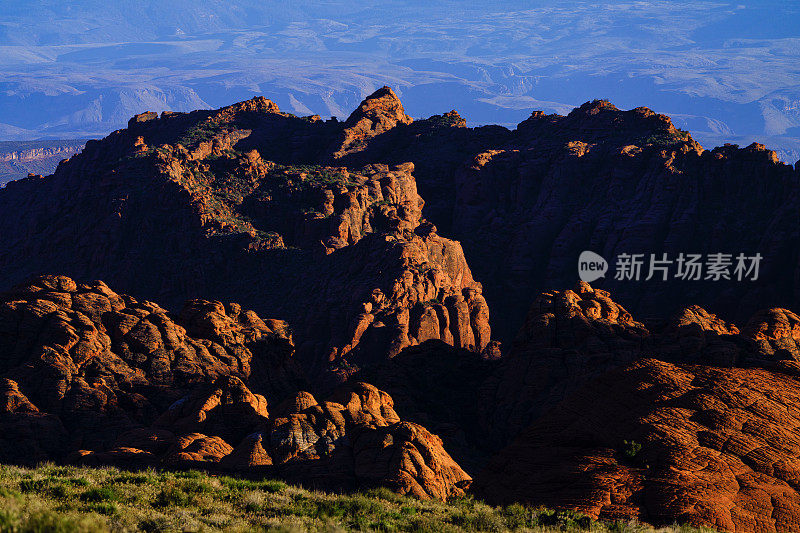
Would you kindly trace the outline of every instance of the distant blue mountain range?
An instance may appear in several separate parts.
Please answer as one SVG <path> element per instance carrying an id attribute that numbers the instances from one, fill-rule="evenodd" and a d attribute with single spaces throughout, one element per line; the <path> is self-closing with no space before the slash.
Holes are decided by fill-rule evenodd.
<path id="1" fill-rule="evenodd" d="M 421 117 L 456 109 L 472 124 L 497 123 L 513 126 L 536 109 L 562 113 L 587 100 L 606 97 L 623 109 L 644 105 L 672 116 L 677 126 L 687 129 L 703 144 L 763 142 L 790 163 L 800 158 L 800 5 L 794 2 L 518 2 L 324 1 L 204 0 L 30 0 L 0 4 L 0 140 L 97 137 L 123 126 L 131 115 L 147 110 L 185 110 L 220 106 L 261 94 L 293 113 L 344 116 L 379 85 L 393 85 L 412 116 Z"/>

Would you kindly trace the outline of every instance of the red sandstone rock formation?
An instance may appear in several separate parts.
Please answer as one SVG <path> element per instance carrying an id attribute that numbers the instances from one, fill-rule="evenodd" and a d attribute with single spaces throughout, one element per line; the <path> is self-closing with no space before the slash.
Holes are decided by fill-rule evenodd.
<path id="1" fill-rule="evenodd" d="M 225 306 L 218 302 L 190 301 L 179 317 L 174 318 L 156 304 L 115 293 L 103 283 L 79 284 L 64 276 L 45 276 L 0 295 L 0 374 L 15 381 L 7 381 L 4 411 L 15 416 L 23 412 L 35 415 L 29 420 L 40 419 L 39 411 L 57 416 L 70 430 L 70 441 L 61 443 L 57 458 L 68 452 L 70 447 L 88 447 L 111 444 L 119 432 L 153 421 L 156 414 L 194 387 L 223 377 L 249 379 L 255 366 L 270 365 L 271 379 L 261 379 L 261 374 L 254 375 L 252 381 L 262 393 L 278 399 L 294 392 L 304 379 L 292 358 L 293 346 L 281 321 L 268 321 L 272 328 L 250 311 L 243 311 L 236 303 Z"/>
<path id="2" fill-rule="evenodd" d="M 89 145 L 49 177 L 22 180 L 0 191 L 0 279 L 18 281 L 40 272 L 63 272 L 80 279 L 98 278 L 175 308 L 190 299 L 177 316 L 149 301 L 116 294 L 100 281 L 82 286 L 65 277 L 43 277 L 0 297 L 0 457 L 16 462 L 64 458 L 97 464 L 194 466 L 269 473 L 322 486 L 357 487 L 381 484 L 418 496 L 441 498 L 462 494 L 470 478 L 422 425 L 442 434 L 448 450 L 477 469 L 495 449 L 501 451 L 479 478 L 479 493 L 498 500 L 520 500 L 581 509 L 595 515 L 667 522 L 682 520 L 747 531 L 794 529 L 795 376 L 800 375 L 800 319 L 788 309 L 797 303 L 798 174 L 760 145 L 705 150 L 663 116 L 644 108 L 622 112 L 605 101 L 588 102 L 565 117 L 535 113 L 513 132 L 501 127 L 469 128 L 456 112 L 412 122 L 390 88 L 367 98 L 346 123 L 283 114 L 274 103 L 261 97 L 213 111 L 137 115 L 124 129 Z M 766 259 L 759 283 L 628 284 L 601 281 L 626 308 L 597 286 L 543 292 L 524 317 L 533 292 L 574 279 L 577 255 L 590 248 L 612 259 L 615 252 L 760 252 Z M 507 356 L 501 359 L 489 327 L 489 305 L 500 310 L 504 332 L 525 321 Z M 726 320 L 733 303 L 741 315 L 765 304 L 785 306 L 759 312 L 740 328 Z M 264 320 L 227 299 L 289 321 Z M 329 391 L 352 374 L 379 387 L 353 382 Z M 433 222 L 465 244 L 442 237 Z M 474 279 L 463 250 L 486 287 Z"/>
<path id="3" fill-rule="evenodd" d="M 317 382 L 331 382 L 345 378 L 354 368 L 393 356 L 404 348 L 434 338 L 479 352 L 490 343 L 489 311 L 480 284 L 473 279 L 459 243 L 440 236 L 434 225 L 424 220 L 412 163 L 372 164 L 358 167 L 320 166 L 326 143 L 341 133 L 351 142 L 377 136 L 409 121 L 394 93 L 389 88 L 369 97 L 344 125 L 282 114 L 274 103 L 261 97 L 214 111 L 137 115 L 127 129 L 88 144 L 86 149 L 45 180 L 25 180 L 0 193 L 0 213 L 17 212 L 13 220 L 0 216 L 0 233 L 12 237 L 0 243 L 0 277 L 20 280 L 41 271 L 64 271 L 78 278 L 105 278 L 118 286 L 175 307 L 187 298 L 236 299 L 259 312 L 284 316 L 292 326 L 299 356 Z M 74 254 L 74 240 L 81 240 L 85 253 Z"/>
<path id="4" fill-rule="evenodd" d="M 547 409 L 567 397 L 587 381 L 613 368 L 621 366 L 646 355 L 651 344 L 650 333 L 643 324 L 636 322 L 626 310 L 611 299 L 608 292 L 594 289 L 588 284 L 582 282 L 573 290 L 545 292 L 536 299 L 511 349 L 501 362 L 499 368 L 483 383 L 483 402 L 484 422 L 495 447 L 505 443 Z"/>
<path id="5" fill-rule="evenodd" d="M 665 324 L 654 323 L 649 330 L 611 298 L 609 293 L 581 281 L 574 290 L 544 292 L 535 300 L 514 343 L 495 371 L 482 384 L 482 422 L 496 446 L 502 445 L 550 408 L 567 398 L 585 384 L 611 370 L 625 366 L 639 359 L 650 357 L 672 362 L 695 363 L 717 366 L 774 366 L 777 361 L 797 360 L 797 315 L 786 309 L 771 309 L 756 313 L 741 334 L 738 328 L 697 306 L 684 308 Z"/>
<path id="6" fill-rule="evenodd" d="M 354 383 L 341 388 L 329 399 L 320 403 L 308 392 L 301 392 L 278 408 L 279 415 L 269 419 L 264 398 L 253 394 L 237 378 L 228 378 L 177 402 L 156 421 L 153 428 L 135 430 L 122 435 L 111 449 L 97 451 L 79 450 L 72 455 L 72 460 L 86 464 L 110 463 L 137 467 L 165 465 L 278 475 L 301 483 L 332 488 L 387 486 L 401 493 L 423 498 L 445 499 L 463 494 L 472 480 L 445 451 L 441 440 L 418 424 L 402 421 L 395 412 L 389 395 L 368 384 Z"/>
<path id="7" fill-rule="evenodd" d="M 356 110 L 352 113 L 344 124 L 341 139 L 337 139 L 336 145 L 331 149 L 334 158 L 340 158 L 352 153 L 363 150 L 366 144 L 365 140 L 377 136 L 390 130 L 399 124 L 409 124 L 413 122 L 412 118 L 405 114 L 402 104 L 397 96 L 391 88 L 384 86 L 365 99 Z"/>
<path id="8" fill-rule="evenodd" d="M 425 216 L 462 243 L 475 276 L 483 282 L 498 340 L 512 340 L 531 301 L 545 288 L 570 286 L 576 279 L 576 260 L 583 250 L 593 250 L 611 261 L 612 272 L 600 286 L 623 299 L 640 317 L 668 318 L 690 302 L 716 311 L 735 310 L 729 318 L 744 322 L 757 310 L 770 306 L 791 307 L 800 301 L 800 289 L 796 275 L 800 237 L 797 214 L 800 209 L 798 170 L 779 162 L 773 152 L 756 143 L 743 149 L 733 145 L 706 150 L 672 124 L 669 118 L 642 107 L 625 112 L 602 100 L 584 104 L 565 116 L 535 112 L 512 131 L 495 126 L 464 128 L 443 116 L 413 122 L 366 140 L 366 148 L 338 159 L 340 164 L 413 161 L 420 194 L 426 199 Z M 629 283 L 613 280 L 613 259 L 620 253 L 666 254 L 674 260 L 679 253 L 760 253 L 765 257 L 758 282 L 698 282 L 688 286 L 681 280 Z"/>
<path id="9" fill-rule="evenodd" d="M 528 501 L 556 507 L 578 509 L 592 516 L 613 519 L 637 519 L 657 524 L 686 523 L 729 531 L 797 531 L 800 499 L 796 484 L 800 445 L 797 434 L 800 427 L 800 382 L 795 375 L 763 369 L 723 368 L 672 364 L 646 358 L 622 370 L 610 372 L 585 387 L 524 431 L 514 442 L 493 459 L 476 481 L 478 493 L 494 501 Z"/>
<path id="10" fill-rule="evenodd" d="M 800 457 L 795 435 L 800 409 L 800 368 L 797 357 L 797 327 L 800 317 L 786 309 L 770 309 L 757 313 L 742 330 L 697 306 L 686 307 L 667 323 L 646 328 L 602 291 L 581 282 L 574 291 L 547 291 L 533 305 L 511 351 L 484 385 L 483 412 L 486 435 L 501 447 L 504 439 L 513 439 L 481 471 L 476 479 L 476 494 L 495 502 L 517 501 L 581 510 L 595 517 L 637 519 L 657 524 L 684 522 L 733 531 L 795 531 L 800 494 L 795 491 L 792 466 Z"/>
<path id="11" fill-rule="evenodd" d="M 25 463 L 66 458 L 89 465 L 113 464 L 136 468 L 159 465 L 244 471 L 272 465 L 274 474 L 311 484 L 340 487 L 388 486 L 404 494 L 441 499 L 463 494 L 471 479 L 446 452 L 440 439 L 422 427 L 399 419 L 389 395 L 365 383 L 352 383 L 320 403 L 308 392 L 297 392 L 303 378 L 292 360 L 293 346 L 284 321 L 263 319 L 238 305 L 202 300 L 189 301 L 176 317 L 154 304 L 115 293 L 103 283 L 80 284 L 65 276 L 44 276 L 0 296 L 0 440 L 0 460 Z M 267 396 L 277 403 L 273 416 Z"/>

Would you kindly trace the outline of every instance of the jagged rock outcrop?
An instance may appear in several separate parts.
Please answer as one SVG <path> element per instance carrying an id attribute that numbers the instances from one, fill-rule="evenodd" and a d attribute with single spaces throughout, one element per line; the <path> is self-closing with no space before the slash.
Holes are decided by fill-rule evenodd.
<path id="1" fill-rule="evenodd" d="M 611 369 L 627 364 L 646 354 L 652 344 L 649 330 L 622 307 L 611 299 L 608 292 L 594 288 L 581 281 L 574 290 L 544 292 L 534 301 L 511 349 L 501 362 L 499 367 L 482 385 L 484 423 L 489 429 L 493 445 L 500 446 L 514 436 L 548 408 L 563 400 L 587 381 Z"/>
<path id="2" fill-rule="evenodd" d="M 154 427 L 172 431 L 174 433 L 197 433 L 213 435 L 230 442 L 237 442 L 243 439 L 253 428 L 269 419 L 268 403 L 264 396 L 252 393 L 238 377 L 226 376 L 218 379 L 211 387 L 199 391 L 190 396 L 177 401 L 153 423 Z"/>
<path id="3" fill-rule="evenodd" d="M 371 383 L 390 394 L 393 399 L 395 409 L 403 419 L 420 424 L 442 438 L 446 449 L 459 464 L 470 472 L 475 472 L 482 468 L 493 451 L 481 422 L 481 415 L 485 408 L 482 397 L 478 392 L 485 381 L 500 365 L 500 360 L 492 358 L 491 349 L 485 350 L 483 356 L 468 350 L 456 348 L 439 340 L 429 340 L 420 345 L 409 347 L 390 360 L 362 369 L 352 378 Z"/>
<path id="4" fill-rule="evenodd" d="M 800 209 L 800 176 L 791 166 L 780 163 L 773 152 L 755 144 L 743 149 L 731 145 L 706 151 L 685 132 L 676 129 L 668 118 L 643 107 L 623 112 L 603 100 L 582 105 L 565 117 L 536 113 L 518 126 L 514 139 L 500 147 L 480 153 L 456 172 L 453 187 L 456 194 L 451 234 L 462 240 L 469 259 L 481 278 L 499 281 L 486 290 L 490 305 L 512 315 L 520 315 L 536 293 L 548 286 L 567 286 L 575 280 L 577 260 L 583 250 L 593 250 L 609 260 L 611 270 L 598 286 L 624 299 L 639 316 L 666 318 L 688 303 L 718 310 L 737 309 L 731 317 L 742 322 L 761 307 L 788 306 L 800 301 L 800 288 L 796 276 L 800 230 L 796 214 Z M 657 275 L 647 282 L 650 253 L 676 261 L 680 253 L 718 253 L 754 255 L 759 252 L 764 258 L 757 281 L 726 280 L 691 283 L 675 278 L 676 268 L 674 262 L 666 282 Z M 615 258 L 622 253 L 643 253 L 645 266 L 638 282 L 614 279 Z M 498 318 L 505 328 L 509 321 L 505 314 Z"/>
<path id="5" fill-rule="evenodd" d="M 30 464 L 56 457 L 62 453 L 62 448 L 67 436 L 67 432 L 58 417 L 40 411 L 20 390 L 17 382 L 4 378 L 0 378 L 0 448 L 0 457 L 4 461 Z"/>
<path id="6" fill-rule="evenodd" d="M 281 112 L 273 102 L 261 97 L 213 111 L 136 115 L 127 127 L 100 141 L 90 141 L 84 151 L 63 164 L 51 178 L 15 182 L 0 193 L 0 233 L 11 237 L 0 242 L 0 278 L 19 282 L 34 274 L 57 271 L 82 279 L 104 278 L 114 285 L 175 308 L 188 298 L 235 299 L 250 308 L 284 317 L 291 324 L 300 359 L 315 382 L 332 384 L 345 378 L 354 368 L 395 355 L 404 348 L 434 338 L 479 352 L 490 343 L 489 309 L 479 284 L 473 278 L 459 243 L 440 236 L 435 226 L 424 219 L 412 163 L 320 166 L 327 146 L 340 134 L 351 141 L 375 137 L 410 122 L 393 92 L 386 88 L 369 97 L 344 125 L 314 117 L 300 118 Z M 84 251 L 73 253 L 76 239 Z"/>
<path id="7" fill-rule="evenodd" d="M 786 309 L 774 308 L 761 311 L 753 316 L 748 322 L 742 332 L 744 336 L 756 342 L 760 351 L 767 360 L 787 360 L 800 361 L 800 316 Z"/>
<path id="8" fill-rule="evenodd" d="M 420 425 L 400 420 L 389 395 L 366 383 L 351 383 L 339 389 L 326 401 L 318 402 L 310 393 L 300 392 L 277 407 L 277 415 L 269 419 L 265 398 L 252 394 L 238 378 L 221 378 L 217 382 L 177 402 L 155 422 L 152 428 L 135 430 L 122 435 L 109 450 L 78 450 L 70 459 L 85 464 L 116 464 L 139 467 L 164 465 L 201 468 L 279 476 L 299 483 L 328 488 L 361 488 L 373 486 L 387 486 L 400 493 L 423 498 L 445 499 L 463 495 L 472 480 L 443 448 L 442 441 Z"/>
<path id="9" fill-rule="evenodd" d="M 327 477 L 329 483 L 352 484 L 349 478 L 354 476 L 355 483 L 362 486 L 387 485 L 401 493 L 424 498 L 446 499 L 452 496 L 462 495 L 472 480 L 445 452 L 440 439 L 417 424 L 401 421 L 394 409 L 391 397 L 373 386 L 362 383 L 355 383 L 339 389 L 329 400 L 318 403 L 306 394 L 280 418 L 273 420 L 267 434 L 274 450 L 272 462 L 282 465 L 279 469 L 291 478 L 320 480 L 321 484 Z"/>
<path id="10" fill-rule="evenodd" d="M 0 250 L 0 275 L 14 282 L 52 269 L 83 279 L 98 277 L 173 307 L 188 297 L 235 298 L 250 308 L 279 313 L 294 325 L 302 354 L 314 344 L 309 360 L 326 361 L 332 353 L 348 352 L 365 320 L 360 307 L 375 288 L 385 294 L 398 278 L 383 279 L 375 273 L 360 289 L 362 297 L 332 314 L 348 318 L 319 329 L 320 317 L 309 317 L 292 302 L 313 300 L 317 295 L 301 290 L 310 277 L 356 266 L 327 264 L 307 276 L 300 275 L 319 262 L 315 255 L 358 245 L 365 235 L 394 233 L 398 224 L 415 227 L 410 215 L 427 219 L 462 241 L 482 287 L 486 308 L 497 307 L 495 338 L 512 339 L 531 300 L 545 287 L 571 284 L 579 252 L 591 248 L 612 261 L 619 252 L 676 255 L 681 252 L 761 253 L 764 258 L 759 282 L 662 280 L 627 284 L 609 278 L 598 285 L 619 295 L 641 316 L 666 319 L 689 302 L 717 310 L 736 307 L 740 323 L 758 309 L 771 306 L 791 307 L 800 297 L 794 274 L 798 260 L 798 174 L 760 145 L 705 150 L 666 118 L 643 107 L 624 112 L 605 101 L 588 102 L 566 116 L 534 114 L 513 131 L 493 126 L 470 129 L 456 112 L 411 122 L 395 94 L 386 87 L 367 98 L 345 123 L 282 113 L 273 102 L 260 97 L 215 111 L 142 115 L 101 142 L 94 141 L 47 180 L 23 180 L 0 195 L 0 212 L 15 212 L 7 221 L 0 215 L 0 232 L 13 237 Z M 470 333 L 443 323 L 442 314 L 430 308 L 419 315 L 415 340 L 425 339 L 438 329 L 439 338 L 470 345 Z M 90 252 L 77 257 L 68 248 L 79 235 Z M 476 350 L 485 344 L 485 334 L 471 327 Z M 417 186 L 428 203 L 413 205 Z M 265 279 L 270 272 L 281 272 L 282 284 Z M 256 292 L 275 294 L 274 299 L 248 298 Z M 117 234 L 139 235 L 125 242 L 114 242 Z M 464 317 L 463 306 L 453 301 L 453 314 Z M 138 258 L 119 268 L 116 257 Z M 49 206 L 36 198 L 61 198 Z M 392 173 L 397 185 L 385 186 Z M 88 192 L 104 190 L 102 199 Z M 36 237 L 48 227 L 47 239 Z M 688 290 L 687 301 L 675 299 Z"/>
<path id="11" fill-rule="evenodd" d="M 759 309 L 771 306 L 791 307 L 800 301 L 800 288 L 796 274 L 800 236 L 796 213 L 800 210 L 799 171 L 778 161 L 775 153 L 756 143 L 743 149 L 732 145 L 706 150 L 667 118 L 644 107 L 623 112 L 602 99 L 584 104 L 565 116 L 535 112 L 512 131 L 494 125 L 468 129 L 450 114 L 399 126 L 367 140 L 361 151 L 338 158 L 340 164 L 413 161 L 421 195 L 426 198 L 425 216 L 462 243 L 476 277 L 484 281 L 485 296 L 494 312 L 495 336 L 502 341 L 512 340 L 531 301 L 545 288 L 569 286 L 575 281 L 578 256 L 584 250 L 594 250 L 611 262 L 611 274 L 597 286 L 621 297 L 638 316 L 667 319 L 690 302 L 717 311 L 737 309 L 730 318 L 743 322 Z M 674 261 L 680 253 L 760 253 L 764 258 L 757 282 L 719 281 L 643 280 L 636 283 L 614 280 L 614 258 L 621 253 L 666 254 Z"/>
<path id="12" fill-rule="evenodd" d="M 511 350 L 482 386 L 481 428 L 490 444 L 501 450 L 476 475 L 475 494 L 492 502 L 520 502 L 580 510 L 592 516 L 610 519 L 636 519 L 655 524 L 688 523 L 732 531 L 796 531 L 800 502 L 792 467 L 800 457 L 795 435 L 800 398 L 800 364 L 796 355 L 799 317 L 787 309 L 774 308 L 757 312 L 742 329 L 695 305 L 684 308 L 668 321 L 638 322 L 607 293 L 582 282 L 573 290 L 545 292 L 535 301 Z"/>
<path id="13" fill-rule="evenodd" d="M 8 379 L 4 388 L 5 418 L 20 418 L 23 413 L 27 424 L 42 422 L 44 413 L 70 429 L 69 439 L 62 441 L 52 459 L 58 459 L 74 448 L 108 445 L 122 432 L 153 422 L 157 414 L 194 387 L 224 378 L 249 380 L 262 393 L 276 400 L 290 395 L 305 383 L 303 375 L 292 358 L 293 346 L 281 321 L 268 321 L 272 328 L 250 311 L 243 311 L 236 303 L 225 306 L 219 302 L 190 301 L 178 317 L 173 317 L 156 304 L 116 293 L 103 283 L 81 284 L 63 276 L 45 276 L 0 295 L 0 375 Z M 269 366 L 268 371 L 254 374 L 252 368 Z M 261 379 L 264 373 L 272 374 L 270 379 Z"/>
<path id="14" fill-rule="evenodd" d="M 366 98 L 360 105 L 348 118 L 344 124 L 344 129 L 331 150 L 333 158 L 337 159 L 361 150 L 365 147 L 365 140 L 383 134 L 399 124 L 409 124 L 413 122 L 412 118 L 406 115 L 400 100 L 391 88 L 384 86 Z"/>
<path id="15" fill-rule="evenodd" d="M 691 361 L 720 366 L 734 366 L 745 363 L 745 356 L 752 348 L 745 338 L 739 335 L 739 329 L 733 324 L 725 321 L 695 305 L 682 310 L 670 320 L 657 344 L 657 352 L 665 359 L 675 361 Z"/>
<path id="16" fill-rule="evenodd" d="M 369 209 L 363 192 L 353 191 L 347 181 L 367 166 L 413 164 L 415 180 L 426 202 L 423 217 L 462 242 L 489 307 L 496 307 L 495 338 L 511 341 L 530 302 L 543 288 L 572 284 L 578 253 L 590 248 L 612 261 L 620 253 L 667 254 L 674 259 L 680 253 L 760 253 L 764 258 L 758 282 L 677 280 L 624 283 L 609 277 L 598 286 L 619 295 L 641 316 L 666 319 L 689 302 L 714 310 L 737 308 L 736 320 L 744 321 L 756 310 L 770 306 L 792 307 L 800 298 L 795 272 L 798 262 L 798 171 L 778 162 L 774 153 L 757 144 L 742 149 L 730 145 L 706 151 L 664 116 L 642 107 L 623 112 L 604 100 L 588 102 L 564 117 L 536 112 L 513 131 L 495 125 L 470 129 L 455 111 L 411 122 L 393 91 L 384 87 L 368 97 L 346 122 L 291 116 L 263 96 L 215 111 L 142 115 L 101 142 L 95 141 L 56 172 L 56 179 L 22 180 L 0 196 L 0 212 L 15 212 L 9 221 L 0 218 L 0 232 L 14 237 L 0 251 L 0 275 L 14 282 L 51 269 L 84 279 L 98 277 L 171 306 L 191 297 L 234 298 L 259 311 L 266 311 L 228 280 L 243 275 L 228 263 L 255 261 L 253 251 L 299 247 L 329 250 L 370 230 L 359 216 L 370 218 L 381 209 Z M 285 189 L 274 201 L 264 181 L 281 180 L 300 190 L 307 177 L 339 180 L 337 187 L 311 187 L 310 194 L 289 194 L 296 207 L 286 210 Z M 91 265 L 68 255 L 67 247 L 79 234 L 93 251 Z M 305 254 L 270 253 L 269 272 L 297 269 L 298 259 L 282 261 L 275 258 Z M 125 232 L 134 218 L 143 242 L 116 243 L 109 236 Z M 124 268 L 111 268 L 110 261 L 119 256 L 139 258 Z M 47 205 L 35 200 L 42 197 L 70 199 L 61 205 Z M 287 307 L 276 311 L 294 323 L 299 312 Z M 90 189 L 107 191 L 107 198 L 84 197 Z M 156 276 L 143 276 L 136 266 L 144 262 Z M 152 199 L 142 191 L 172 191 Z M 31 238 L 48 227 L 48 240 Z M 228 294 L 213 293 L 228 282 Z M 154 234 L 154 228 L 171 228 L 166 234 Z M 118 184 L 117 175 L 133 178 Z M 358 202 L 358 209 L 338 209 Z M 26 247 L 15 240 L 25 234 Z"/>
<path id="17" fill-rule="evenodd" d="M 674 363 L 690 363 L 728 367 L 774 366 L 781 361 L 797 361 L 797 326 L 800 317 L 786 309 L 770 309 L 756 313 L 743 330 L 696 305 L 684 308 L 668 321 L 655 321 L 648 327 L 634 319 L 627 310 L 611 299 L 610 293 L 581 282 L 572 290 L 544 292 L 535 300 L 513 345 L 494 371 L 481 385 L 482 424 L 488 432 L 487 439 L 495 446 L 502 446 L 549 409 L 568 398 L 584 385 L 609 371 L 626 366 L 642 358 L 655 358 Z"/>
<path id="18" fill-rule="evenodd" d="M 399 419 L 389 395 L 366 383 L 348 384 L 320 403 L 305 388 L 303 376 L 293 359 L 293 343 L 284 321 L 264 319 L 237 304 L 203 300 L 189 300 L 178 315 L 171 315 L 156 304 L 116 293 L 100 281 L 84 285 L 64 276 L 44 276 L 0 295 L 0 448 L 0 461 L 30 463 L 46 460 L 68 460 L 92 465 L 113 464 L 137 469 L 148 466 L 193 467 L 241 471 L 272 466 L 274 474 L 305 483 L 334 487 L 385 486 L 420 497 L 445 499 L 463 494 L 472 479 L 453 461 L 438 438 L 419 425 Z"/>

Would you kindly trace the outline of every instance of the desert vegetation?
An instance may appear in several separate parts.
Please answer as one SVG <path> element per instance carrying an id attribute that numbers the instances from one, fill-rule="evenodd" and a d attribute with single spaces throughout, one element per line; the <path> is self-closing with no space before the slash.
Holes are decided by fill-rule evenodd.
<path id="1" fill-rule="evenodd" d="M 34 468 L 0 465 L 0 532 L 187 531 L 583 531 L 646 532 L 654 529 L 631 522 L 599 522 L 575 512 L 561 512 L 518 505 L 492 507 L 470 497 L 447 502 L 423 501 L 396 494 L 386 489 L 375 489 L 353 494 L 335 494 L 306 489 L 275 480 L 256 480 L 208 474 L 193 470 L 172 472 L 151 470 L 135 472 L 116 469 L 63 466 L 47 463 Z M 667 528 L 658 531 L 696 531 L 690 528 Z"/>

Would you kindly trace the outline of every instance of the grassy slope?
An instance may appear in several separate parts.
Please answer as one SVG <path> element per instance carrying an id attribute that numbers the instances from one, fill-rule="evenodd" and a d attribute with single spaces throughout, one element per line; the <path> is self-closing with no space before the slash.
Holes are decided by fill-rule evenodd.
<path id="1" fill-rule="evenodd" d="M 471 499 L 461 499 L 446 504 L 403 497 L 382 488 L 348 496 L 311 491 L 276 481 L 254 481 L 195 472 L 127 472 L 112 468 L 65 467 L 46 464 L 34 469 L 0 465 L 0 532 L 65 531 L 350 531 L 615 531 L 644 532 L 653 530 L 636 524 L 595 522 L 574 513 L 559 513 L 516 505 L 494 508 Z M 698 531 L 690 528 L 669 528 L 660 531 Z"/>

